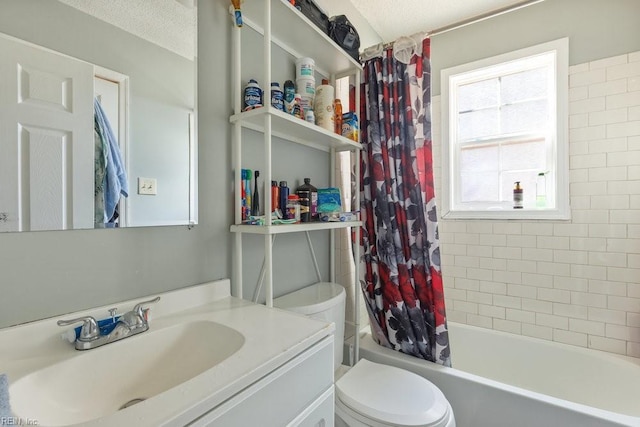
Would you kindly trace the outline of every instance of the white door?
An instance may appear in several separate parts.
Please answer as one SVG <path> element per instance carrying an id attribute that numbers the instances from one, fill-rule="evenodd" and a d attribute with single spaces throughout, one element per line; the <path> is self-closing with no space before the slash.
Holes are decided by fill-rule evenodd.
<path id="1" fill-rule="evenodd" d="M 78 228 L 93 228 L 94 195 L 93 78 L 93 65 L 9 38 L 0 37 L 0 106 L 0 231 L 56 230 Z"/>

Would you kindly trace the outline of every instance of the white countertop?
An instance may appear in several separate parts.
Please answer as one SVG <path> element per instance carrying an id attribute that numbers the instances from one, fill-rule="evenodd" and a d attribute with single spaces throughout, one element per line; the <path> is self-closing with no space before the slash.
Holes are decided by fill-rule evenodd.
<path id="1" fill-rule="evenodd" d="M 221 280 L 161 294 L 160 302 L 151 305 L 150 329 L 146 334 L 182 323 L 201 321 L 213 321 L 236 330 L 244 336 L 244 343 L 236 353 L 197 376 L 151 398 L 112 415 L 81 424 L 85 426 L 178 426 L 191 421 L 266 375 L 310 346 L 334 332 L 334 326 L 284 311 L 255 304 L 229 296 L 229 280 Z M 64 329 L 56 325 L 56 320 L 88 315 L 101 319 L 107 317 L 107 308 L 118 307 L 120 314 L 131 309 L 136 303 L 150 298 L 141 297 L 134 300 L 8 328 L 0 329 L 0 373 L 8 374 L 9 384 L 32 372 L 73 357 L 83 357 L 84 353 L 95 352 L 118 343 L 109 344 L 92 350 L 78 351 L 71 344 L 59 338 Z M 144 363 L 144 354 L 131 355 L 131 363 Z M 30 414 L 14 414 L 28 419 Z M 121 341 L 135 340 L 134 336 Z"/>

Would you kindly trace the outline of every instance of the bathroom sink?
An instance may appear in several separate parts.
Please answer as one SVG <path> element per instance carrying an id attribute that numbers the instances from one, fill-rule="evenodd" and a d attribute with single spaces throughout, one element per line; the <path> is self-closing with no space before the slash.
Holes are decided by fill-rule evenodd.
<path id="1" fill-rule="evenodd" d="M 239 350 L 244 345 L 245 337 L 236 330 L 215 322 L 204 320 L 181 324 L 156 330 L 152 329 L 139 335 L 91 350 L 77 352 L 70 358 L 28 374 L 17 380 L 10 387 L 11 405 L 16 417 L 36 419 L 40 425 L 61 426 L 77 424 L 104 417 L 150 398 L 181 384 L 216 366 Z"/>

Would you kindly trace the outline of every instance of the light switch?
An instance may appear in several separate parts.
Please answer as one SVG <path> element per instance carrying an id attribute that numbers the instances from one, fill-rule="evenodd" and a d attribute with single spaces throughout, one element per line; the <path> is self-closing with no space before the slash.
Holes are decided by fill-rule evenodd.
<path id="1" fill-rule="evenodd" d="M 138 194 L 143 195 L 157 195 L 157 180 L 153 178 L 146 178 L 138 177 Z"/>

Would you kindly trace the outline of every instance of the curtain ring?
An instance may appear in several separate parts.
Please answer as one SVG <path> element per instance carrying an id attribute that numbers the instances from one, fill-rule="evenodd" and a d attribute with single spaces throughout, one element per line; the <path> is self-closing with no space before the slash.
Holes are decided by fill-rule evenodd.
<path id="1" fill-rule="evenodd" d="M 416 41 L 411 37 L 406 36 L 402 36 L 397 39 L 393 44 L 393 54 L 395 59 L 400 62 L 405 64 L 409 64 L 414 54 L 416 53 L 417 45 Z"/>

